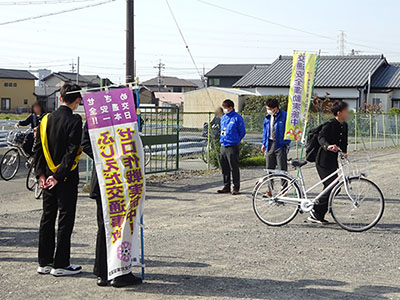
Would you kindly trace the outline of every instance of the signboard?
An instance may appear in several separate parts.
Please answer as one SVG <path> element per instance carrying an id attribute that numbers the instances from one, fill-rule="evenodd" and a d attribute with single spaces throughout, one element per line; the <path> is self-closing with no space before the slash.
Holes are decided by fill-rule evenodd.
<path id="1" fill-rule="evenodd" d="M 293 60 L 292 73 L 289 94 L 288 110 L 285 131 L 286 139 L 295 140 L 299 141 L 303 138 L 306 121 L 308 117 L 310 102 L 311 102 L 317 58 L 317 54 L 302 53 L 296 52 L 293 56 Z"/>
<path id="2" fill-rule="evenodd" d="M 139 239 L 140 219 L 142 215 L 145 195 L 144 155 L 142 143 L 139 135 L 135 103 L 132 91 L 128 88 L 123 88 L 86 94 L 83 99 L 91 143 L 93 149 L 94 161 L 100 187 L 106 235 L 107 251 L 108 275 L 109 280 L 121 275 L 131 272 L 131 266 L 140 264 L 140 252 Z"/>

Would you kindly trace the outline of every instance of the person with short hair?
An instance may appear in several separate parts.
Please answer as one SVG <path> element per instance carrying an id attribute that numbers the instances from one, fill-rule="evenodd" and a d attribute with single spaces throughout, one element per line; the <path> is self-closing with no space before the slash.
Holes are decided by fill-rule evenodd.
<path id="1" fill-rule="evenodd" d="M 82 121 L 81 116 L 73 113 L 78 107 L 82 99 L 79 85 L 65 83 L 60 90 L 60 106 L 55 112 L 46 115 L 42 118 L 35 148 L 35 157 L 34 161 L 36 175 L 39 179 L 40 186 L 43 190 L 43 209 L 39 232 L 39 245 L 38 258 L 39 266 L 37 270 L 38 274 L 51 274 L 55 276 L 63 276 L 76 274 L 81 272 L 81 267 L 70 264 L 71 235 L 73 230 L 74 224 L 78 191 L 79 176 L 78 163 L 81 152 L 80 144 L 82 133 Z M 55 224 L 58 213 L 57 247 L 55 241 Z"/>
<path id="2" fill-rule="evenodd" d="M 340 150 L 345 153 L 347 152 L 348 138 L 348 126 L 346 121 L 349 117 L 349 111 L 348 104 L 343 101 L 336 101 L 331 108 L 334 117 L 323 125 L 318 136 L 318 141 L 320 145 L 316 158 L 316 168 L 320 178 L 322 180 L 330 175 L 338 169 L 338 151 Z M 315 223 L 323 224 L 329 222 L 325 220 L 325 216 L 328 210 L 328 203 L 330 194 L 332 189 L 328 189 L 318 200 L 310 214 L 309 221 Z M 323 183 L 324 188 L 325 190 L 338 176 L 333 176 Z"/>
<path id="3" fill-rule="evenodd" d="M 240 153 L 239 145 L 246 133 L 244 121 L 242 117 L 234 110 L 234 102 L 229 99 L 223 100 L 222 106 L 224 114 L 221 119 L 220 126 L 221 126 L 220 141 L 221 146 L 220 155 L 221 165 L 224 185 L 223 189 L 216 191 L 219 193 L 231 193 L 231 176 L 233 183 L 233 188 L 232 195 L 240 195 L 240 181 L 239 158 L 239 151 Z"/>
<path id="4" fill-rule="evenodd" d="M 287 171 L 287 155 L 289 151 L 290 144 L 290 140 L 285 139 L 285 130 L 287 114 L 286 111 L 279 109 L 279 101 L 275 98 L 271 98 L 267 100 L 266 105 L 267 114 L 264 123 L 261 151 L 265 153 L 266 161 L 266 168 L 270 170 L 276 169 L 277 166 L 279 170 Z M 264 197 L 272 197 L 272 191 L 267 190 Z"/>

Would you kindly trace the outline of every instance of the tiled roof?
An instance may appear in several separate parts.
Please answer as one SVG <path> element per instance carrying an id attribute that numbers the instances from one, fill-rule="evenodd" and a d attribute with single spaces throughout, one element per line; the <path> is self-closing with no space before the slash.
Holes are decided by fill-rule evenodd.
<path id="1" fill-rule="evenodd" d="M 37 78 L 27 70 L 6 69 L 0 69 L 0 78 L 20 79 L 25 79 L 36 80 Z"/>
<path id="2" fill-rule="evenodd" d="M 198 88 L 196 84 L 188 80 L 182 79 L 175 77 L 166 76 L 162 76 L 161 79 L 162 86 L 172 87 L 175 86 L 190 87 L 194 87 Z M 142 83 L 142 85 L 147 86 L 158 86 L 158 78 L 156 77 Z"/>
<path id="3" fill-rule="evenodd" d="M 241 77 L 243 76 L 253 69 L 256 65 L 257 64 L 219 64 L 207 73 L 204 75 L 207 77 Z"/>
<path id="4" fill-rule="evenodd" d="M 315 85 L 317 87 L 361 87 L 365 85 L 368 79 L 369 72 L 373 73 L 382 65 L 387 62 L 383 55 L 373 55 L 363 56 L 321 56 L 319 62 Z M 267 68 L 255 68 L 234 84 L 234 87 L 289 87 L 292 68 L 292 56 L 281 56 L 276 60 Z"/>
<path id="5" fill-rule="evenodd" d="M 378 89 L 393 88 L 400 88 L 400 63 L 390 63 L 390 64 L 383 66 L 376 71 L 373 75 L 371 80 L 371 84 L 372 88 Z"/>

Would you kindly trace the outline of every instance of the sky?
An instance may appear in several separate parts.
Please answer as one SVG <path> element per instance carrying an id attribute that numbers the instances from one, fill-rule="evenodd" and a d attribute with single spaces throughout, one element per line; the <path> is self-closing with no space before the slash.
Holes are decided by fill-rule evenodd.
<path id="1" fill-rule="evenodd" d="M 354 49 L 360 54 L 383 54 L 391 62 L 400 61 L 400 41 L 397 40 L 400 26 L 400 1 L 396 0 L 274 0 L 203 0 L 213 5 L 197 0 L 169 0 L 170 5 L 192 53 L 200 73 L 207 72 L 219 63 L 249 63 L 260 64 L 271 63 L 280 55 L 290 55 L 295 50 L 315 52 L 320 49 L 322 55 L 340 55 L 339 42 L 340 31 L 345 31 L 345 54 Z M 125 74 L 125 0 L 117 0 L 103 5 L 43 18 L 8 24 L 2 23 L 102 2 L 102 0 L 76 0 L 72 3 L 16 5 L 29 1 L 25 0 L 0 0 L 0 68 L 30 69 L 47 68 L 53 71 L 70 71 L 72 62 L 80 56 L 80 74 L 95 74 L 109 78 L 116 83 L 124 83 Z M 155 67 L 160 60 L 165 64 L 164 76 L 176 76 L 188 79 L 199 79 L 199 75 L 187 51 L 169 10 L 165 0 L 135 0 L 135 54 L 138 78 L 142 81 L 156 76 L 158 71 Z M 35 3 L 42 0 L 29 0 Z M 67 0 L 52 0 L 62 2 Z"/>

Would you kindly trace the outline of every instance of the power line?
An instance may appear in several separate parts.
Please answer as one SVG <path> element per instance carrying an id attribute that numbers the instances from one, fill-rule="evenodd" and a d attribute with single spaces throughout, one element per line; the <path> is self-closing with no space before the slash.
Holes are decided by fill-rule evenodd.
<path id="1" fill-rule="evenodd" d="M 37 16 L 24 18 L 11 21 L 1 22 L 0 25 L 5 25 L 17 23 L 46 17 L 57 15 L 70 12 L 76 11 L 84 9 L 98 6 L 113 2 L 117 0 L 108 0 L 106 1 L 105 1 L 80 7 L 73 8 L 56 12 L 49 13 L 40 15 Z"/>
<path id="2" fill-rule="evenodd" d="M 5 6 L 13 6 L 34 5 L 45 5 L 50 4 L 48 5 L 55 4 L 61 4 L 72 3 L 89 2 L 96 1 L 94 0 L 48 0 L 46 1 L 28 1 L 14 2 L 16 1 L 10 2 L 0 2 L 0 5 Z"/>

